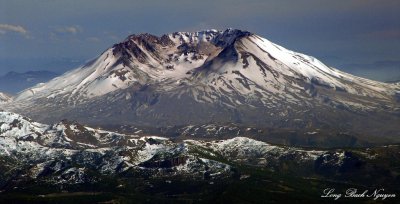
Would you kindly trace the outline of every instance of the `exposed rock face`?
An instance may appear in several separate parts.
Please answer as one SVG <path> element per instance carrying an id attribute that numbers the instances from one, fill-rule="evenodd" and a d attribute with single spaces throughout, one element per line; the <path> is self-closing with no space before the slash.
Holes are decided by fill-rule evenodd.
<path id="1" fill-rule="evenodd" d="M 184 165 L 186 162 L 188 158 L 186 157 L 175 157 L 171 158 L 162 160 L 151 161 L 145 162 L 144 163 L 140 165 L 147 168 L 169 168 L 177 166 Z"/>

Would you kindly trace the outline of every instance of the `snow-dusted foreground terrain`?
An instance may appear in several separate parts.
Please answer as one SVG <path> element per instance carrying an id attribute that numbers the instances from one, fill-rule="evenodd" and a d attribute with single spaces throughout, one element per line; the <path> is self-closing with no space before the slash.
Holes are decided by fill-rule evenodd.
<path id="1" fill-rule="evenodd" d="M 290 148 L 278 147 L 244 137 L 239 137 L 227 140 L 206 142 L 202 141 L 186 140 L 179 142 L 173 142 L 166 138 L 155 136 L 149 136 L 125 135 L 86 127 L 76 123 L 65 121 L 52 125 L 40 124 L 20 115 L 8 112 L 0 112 L 0 157 L 6 158 L 17 165 L 13 168 L 26 172 L 23 176 L 27 176 L 33 179 L 43 176 L 48 176 L 49 168 L 53 174 L 58 176 L 55 182 L 84 182 L 85 172 L 90 169 L 95 170 L 102 174 L 111 175 L 133 170 L 144 170 L 155 171 L 152 176 L 164 175 L 163 169 L 171 169 L 167 174 L 180 175 L 196 175 L 201 178 L 206 171 L 212 175 L 228 176 L 231 168 L 229 164 L 208 158 L 208 156 L 217 158 L 222 157 L 233 161 L 260 160 L 254 165 L 266 165 L 269 158 L 274 160 L 289 155 L 293 155 L 301 161 L 312 161 L 325 152 L 318 151 L 306 151 Z M 79 168 L 67 164 L 74 163 L 79 164 Z"/>
<path id="2" fill-rule="evenodd" d="M 30 119 L 11 112 L 0 112 L 0 169 L 2 173 L 0 177 L 0 191 L 22 186 L 26 182 L 34 182 L 38 184 L 55 185 L 84 185 L 100 182 L 104 176 L 111 176 L 117 178 L 133 175 L 137 178 L 170 178 L 177 177 L 198 180 L 211 179 L 215 180 L 231 178 L 241 174 L 238 169 L 238 165 L 264 169 L 271 171 L 284 171 L 299 174 L 304 172 L 308 175 L 321 174 L 332 171 L 332 176 L 356 170 L 364 165 L 369 166 L 368 162 L 385 161 L 378 157 L 383 156 L 371 150 L 358 150 L 354 153 L 343 150 L 324 150 L 304 149 L 273 145 L 244 137 L 235 137 L 231 139 L 210 141 L 192 140 L 188 139 L 178 142 L 163 137 L 153 136 L 126 135 L 83 126 L 75 122 L 64 121 L 52 125 L 48 125 L 35 122 Z M 241 175 L 247 177 L 250 175 Z"/>

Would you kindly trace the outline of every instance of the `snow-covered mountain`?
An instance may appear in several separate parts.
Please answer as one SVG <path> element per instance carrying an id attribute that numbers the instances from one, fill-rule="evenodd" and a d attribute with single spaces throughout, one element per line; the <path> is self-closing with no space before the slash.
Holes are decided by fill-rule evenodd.
<path id="1" fill-rule="evenodd" d="M 16 96 L 14 102 L 7 104 L 5 108 L 16 112 L 25 113 L 37 120 L 47 122 L 67 118 L 98 125 L 111 124 L 132 124 L 152 126 L 162 126 L 219 123 L 234 123 L 262 127 L 298 129 L 329 129 L 337 131 L 386 137 L 391 140 L 400 135 L 399 114 L 400 88 L 398 84 L 383 83 L 357 77 L 327 66 L 313 57 L 288 50 L 250 32 L 232 29 L 222 31 L 210 30 L 198 32 L 177 32 L 159 37 L 149 34 L 132 35 L 122 42 L 114 45 L 89 63 L 84 66 L 66 73 L 46 83 L 27 89 Z"/>

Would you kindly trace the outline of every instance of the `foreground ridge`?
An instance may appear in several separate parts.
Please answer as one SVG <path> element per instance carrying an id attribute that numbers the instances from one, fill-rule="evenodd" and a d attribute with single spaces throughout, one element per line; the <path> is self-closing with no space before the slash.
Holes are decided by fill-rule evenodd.
<path id="1" fill-rule="evenodd" d="M 152 136 L 126 135 L 92 128 L 65 120 L 56 124 L 48 125 L 35 122 L 30 119 L 11 112 L 0 112 L 0 168 L 3 173 L 0 177 L 0 200 L 31 200 L 55 199 L 60 196 L 95 195 L 107 193 L 106 200 L 121 199 L 119 193 L 137 200 L 147 199 L 146 195 L 151 196 L 151 200 L 164 199 L 176 200 L 183 198 L 195 201 L 221 199 L 228 195 L 225 199 L 234 200 L 239 196 L 230 190 L 233 184 L 237 188 L 252 188 L 266 191 L 267 195 L 273 196 L 276 191 L 288 191 L 292 195 L 298 194 L 301 198 L 314 200 L 320 196 L 319 188 L 327 183 L 332 187 L 345 188 L 349 185 L 382 185 L 397 193 L 398 189 L 396 176 L 398 169 L 394 168 L 397 164 L 399 147 L 395 145 L 365 149 L 348 150 L 336 149 L 325 150 L 296 148 L 274 145 L 244 137 L 236 137 L 231 139 L 207 141 L 195 140 L 186 140 L 175 142 L 164 137 Z M 260 197 L 250 195 L 243 190 L 242 198 L 255 199 Z M 317 190 L 300 188 L 296 183 L 307 186 L 316 185 Z M 28 192 L 45 195 L 32 197 Z M 379 173 L 391 170 L 393 174 Z M 188 188 L 197 189 L 188 193 Z M 158 195 L 147 195 L 155 191 Z"/>

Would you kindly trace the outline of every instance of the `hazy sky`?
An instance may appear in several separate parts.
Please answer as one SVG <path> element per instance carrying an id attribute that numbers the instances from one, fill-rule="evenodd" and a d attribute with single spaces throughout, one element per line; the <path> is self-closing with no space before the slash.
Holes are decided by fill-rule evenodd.
<path id="1" fill-rule="evenodd" d="M 391 80 L 400 79 L 400 0 L 231 0 L 124 0 L 0 0 L 0 75 L 11 70 L 19 71 L 34 70 L 52 70 L 56 72 L 62 72 L 98 55 L 107 48 L 122 40 L 130 34 L 146 32 L 159 35 L 176 31 L 194 31 L 213 28 L 220 29 L 231 27 L 251 31 L 287 48 L 317 57 L 328 65 L 359 75 L 380 80 Z"/>

